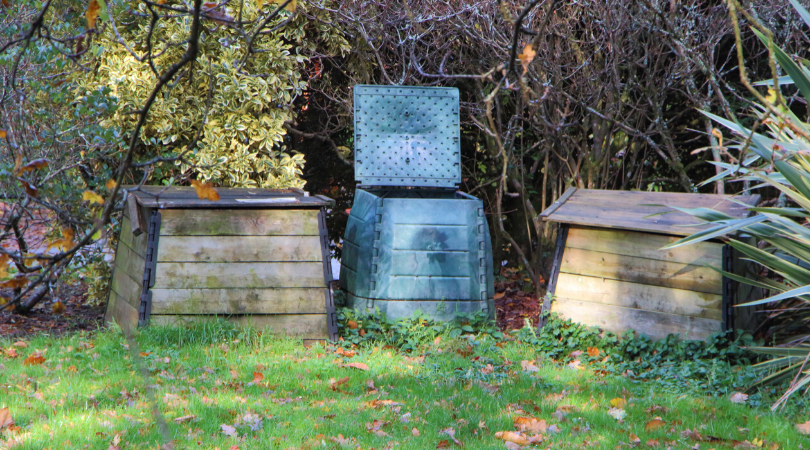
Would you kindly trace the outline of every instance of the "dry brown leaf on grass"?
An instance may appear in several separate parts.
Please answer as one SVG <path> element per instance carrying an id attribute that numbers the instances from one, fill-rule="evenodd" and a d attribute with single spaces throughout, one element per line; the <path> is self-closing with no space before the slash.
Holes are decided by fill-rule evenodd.
<path id="1" fill-rule="evenodd" d="M 421 436 L 419 430 L 415 427 L 413 427 L 411 431 L 412 436 L 417 437 Z"/>
<path id="2" fill-rule="evenodd" d="M 27 366 L 35 365 L 39 365 L 43 364 L 46 360 L 41 354 L 40 352 L 35 352 L 29 356 L 24 360 L 23 364 Z"/>
<path id="3" fill-rule="evenodd" d="M 0 409 L 0 431 L 4 428 L 13 426 L 14 424 L 9 408 L 5 406 L 5 408 Z"/>
<path id="4" fill-rule="evenodd" d="M 747 401 L 748 395 L 743 393 L 735 392 L 729 398 L 729 400 L 733 403 L 743 404 Z"/>
<path id="5" fill-rule="evenodd" d="M 533 361 L 526 360 L 522 360 L 521 363 L 521 367 L 523 371 L 531 373 L 538 372 L 539 372 L 539 368 L 535 365 Z"/>
<path id="6" fill-rule="evenodd" d="M 183 416 L 175 418 L 174 421 L 175 423 L 180 424 L 196 419 L 197 415 L 185 415 L 187 416 Z"/>
<path id="7" fill-rule="evenodd" d="M 220 200 L 220 196 L 214 187 L 212 183 L 204 183 L 197 180 L 190 180 L 190 183 L 194 188 L 199 199 L 207 199 L 211 201 L 216 201 Z"/>
<path id="8" fill-rule="evenodd" d="M 13 347 L 22 348 L 28 348 L 29 346 L 26 342 L 22 341 L 18 341 L 11 345 L 15 346 Z"/>
<path id="9" fill-rule="evenodd" d="M 522 434 L 517 432 L 509 431 L 500 431 L 495 433 L 495 437 L 499 439 L 503 440 L 507 442 L 511 442 L 521 446 L 525 446 L 530 444 L 529 440 Z"/>
<path id="10" fill-rule="evenodd" d="M 802 424 L 796 424 L 795 426 L 797 431 L 802 434 L 806 435 L 810 435 L 810 420 L 808 420 L 808 421 Z"/>
<path id="11" fill-rule="evenodd" d="M 539 420 L 535 418 L 531 417 L 525 417 L 519 416 L 514 418 L 514 425 L 518 430 L 522 432 L 534 434 L 539 434 L 547 432 L 547 424 L 545 420 Z"/>
<path id="12" fill-rule="evenodd" d="M 341 365 L 342 367 L 353 368 L 364 371 L 368 371 L 370 369 L 369 368 L 366 364 L 357 362 L 352 362 L 354 363 L 350 363 Z"/>
<path id="13" fill-rule="evenodd" d="M 254 385 L 259 384 L 264 379 L 264 375 L 260 372 L 253 372 L 253 379 L 251 383 Z"/>
<path id="14" fill-rule="evenodd" d="M 632 445 L 637 445 L 641 443 L 641 439 L 636 435 L 632 433 L 630 433 L 629 438 L 629 443 Z"/>
<path id="15" fill-rule="evenodd" d="M 615 398 L 610 401 L 610 405 L 614 408 L 624 409 L 627 404 L 627 401 L 623 398 Z"/>
<path id="16" fill-rule="evenodd" d="M 661 428 L 667 424 L 662 420 L 657 418 L 648 422 L 645 426 L 645 431 L 650 432 L 648 431 L 653 431 Z"/>
<path id="17" fill-rule="evenodd" d="M 235 427 L 225 424 L 221 424 L 221 429 L 222 433 L 228 436 L 233 437 L 238 437 L 238 433 Z"/>

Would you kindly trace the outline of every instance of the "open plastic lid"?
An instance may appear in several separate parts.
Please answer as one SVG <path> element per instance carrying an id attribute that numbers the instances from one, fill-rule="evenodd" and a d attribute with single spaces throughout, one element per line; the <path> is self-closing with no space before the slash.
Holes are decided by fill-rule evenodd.
<path id="1" fill-rule="evenodd" d="M 359 85 L 354 86 L 355 155 L 355 178 L 361 185 L 370 186 L 436 187 L 455 187 L 461 182 L 460 155 L 459 91 L 455 88 Z"/>

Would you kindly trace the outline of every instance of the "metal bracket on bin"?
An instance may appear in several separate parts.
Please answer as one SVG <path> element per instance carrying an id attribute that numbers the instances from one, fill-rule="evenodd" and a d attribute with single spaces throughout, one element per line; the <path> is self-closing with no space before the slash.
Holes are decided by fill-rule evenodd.
<path id="1" fill-rule="evenodd" d="M 555 294 L 557 279 L 558 279 L 568 232 L 568 224 L 560 224 L 557 233 L 556 247 L 549 281 L 546 296 L 544 297 L 538 325 L 538 330 L 545 326 L 546 320 L 543 313 L 550 312 L 551 304 L 551 296 Z"/>
<path id="2" fill-rule="evenodd" d="M 318 223 L 320 243 L 322 253 L 322 257 L 324 280 L 326 284 L 325 295 L 325 306 L 326 310 L 328 334 L 330 340 L 336 341 L 338 337 L 336 311 L 332 289 L 333 276 L 331 266 L 331 256 L 326 218 L 326 208 L 321 208 L 318 214 Z"/>
<path id="3" fill-rule="evenodd" d="M 138 326 L 147 326 L 151 315 L 152 295 L 150 288 L 154 286 L 155 282 L 159 234 L 161 223 L 161 215 L 158 210 L 152 210 L 149 218 L 144 270 L 141 301 L 138 313 Z"/>
<path id="4" fill-rule="evenodd" d="M 722 331 L 726 331 L 734 328 L 734 300 L 735 294 L 734 289 L 735 285 L 733 280 L 724 275 L 722 278 Z M 722 269 L 724 272 L 733 273 L 733 249 L 730 245 L 725 244 L 722 249 Z"/>

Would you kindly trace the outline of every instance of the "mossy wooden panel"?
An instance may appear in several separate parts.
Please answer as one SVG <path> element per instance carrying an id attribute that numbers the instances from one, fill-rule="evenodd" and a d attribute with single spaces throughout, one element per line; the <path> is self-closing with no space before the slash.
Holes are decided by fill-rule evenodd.
<path id="1" fill-rule="evenodd" d="M 121 223 L 121 230 L 119 238 L 119 241 L 125 244 L 136 253 L 142 257 L 144 257 L 146 250 L 146 245 L 148 237 L 147 233 L 142 233 L 138 236 L 134 236 L 131 231 L 131 226 L 130 219 L 125 215 Z"/>
<path id="2" fill-rule="evenodd" d="M 705 340 L 713 334 L 722 331 L 722 321 L 710 319 L 642 310 L 575 300 L 559 300 L 554 302 L 554 310 L 564 317 L 586 325 L 599 327 L 605 330 L 620 334 L 629 329 L 633 329 L 640 334 L 645 334 L 654 339 L 661 339 L 670 334 L 679 334 L 681 339 Z"/>
<path id="3" fill-rule="evenodd" d="M 256 288 L 279 287 L 301 288 L 316 287 L 324 288 L 325 282 L 322 262 L 293 262 L 247 263 L 243 262 L 225 263 L 167 263 L 157 263 L 155 289 L 164 288 L 192 289 L 197 288 L 211 289 L 224 288 Z"/>
<path id="4" fill-rule="evenodd" d="M 561 273 L 558 278 L 556 292 L 557 300 L 552 303 L 552 311 L 557 311 L 558 306 L 570 300 L 576 300 L 643 310 L 718 320 L 722 320 L 722 295 L 662 287 L 594 277 Z"/>
<path id="5" fill-rule="evenodd" d="M 722 276 L 716 271 L 704 266 L 692 265 L 624 255 L 620 255 L 566 247 L 564 251 L 560 271 L 562 273 L 576 274 L 673 288 L 717 294 L 722 294 Z"/>
<path id="6" fill-rule="evenodd" d="M 143 279 L 145 264 L 145 260 L 125 243 L 119 242 L 116 252 L 116 256 L 114 266 L 114 270 L 118 271 L 122 271 L 126 273 L 135 280 Z"/>
<path id="7" fill-rule="evenodd" d="M 142 280 L 140 281 L 133 280 L 128 274 L 121 270 L 114 271 L 111 286 L 111 290 L 117 294 L 133 307 L 137 309 L 140 305 L 142 290 Z"/>
<path id="8" fill-rule="evenodd" d="M 227 209 L 166 209 L 161 211 L 161 223 L 160 236 L 262 236 L 285 235 L 308 235 L 315 236 L 319 235 L 317 218 L 319 210 L 265 209 L 267 210 Z"/>
<path id="9" fill-rule="evenodd" d="M 285 261 L 320 262 L 323 257 L 320 236 L 315 236 L 164 236 L 159 239 L 158 262 L 281 262 Z"/>
<path id="10" fill-rule="evenodd" d="M 269 332 L 310 339 L 326 339 L 328 335 L 327 318 L 326 314 L 286 315 L 245 315 L 227 316 L 205 315 L 157 315 L 153 314 L 150 319 L 150 325 L 185 325 L 208 322 L 223 319 L 240 326 L 248 326 Z"/>
<path id="11" fill-rule="evenodd" d="M 670 262 L 702 266 L 708 265 L 714 267 L 720 268 L 722 264 L 722 244 L 713 242 L 703 242 L 665 250 L 660 249 L 682 238 L 681 237 L 641 232 L 574 226 L 570 226 L 566 240 L 566 247 L 620 255 L 624 255 Z"/>
<path id="12" fill-rule="evenodd" d="M 137 326 L 138 322 L 138 313 L 137 309 L 130 305 L 125 299 L 113 292 L 111 292 L 106 314 L 105 317 L 105 322 L 114 322 L 118 324 L 123 328 L 129 328 L 131 329 Z"/>
<path id="13" fill-rule="evenodd" d="M 326 314 L 325 288 L 268 288 L 266 289 L 151 289 L 152 297 L 152 314 L 221 314 Z"/>

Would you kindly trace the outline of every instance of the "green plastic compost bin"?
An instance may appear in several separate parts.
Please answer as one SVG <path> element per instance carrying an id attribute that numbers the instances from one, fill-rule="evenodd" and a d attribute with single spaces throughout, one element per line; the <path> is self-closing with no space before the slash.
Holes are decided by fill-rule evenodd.
<path id="1" fill-rule="evenodd" d="M 494 319 L 494 281 L 491 242 L 482 200 L 457 191 L 461 179 L 459 135 L 459 96 L 458 89 L 359 85 L 354 87 L 355 129 L 355 178 L 359 182 L 344 237 L 340 281 L 350 307 L 359 310 L 379 310 L 392 319 L 411 316 L 416 310 L 440 320 L 450 320 L 458 314 L 484 311 Z"/>

